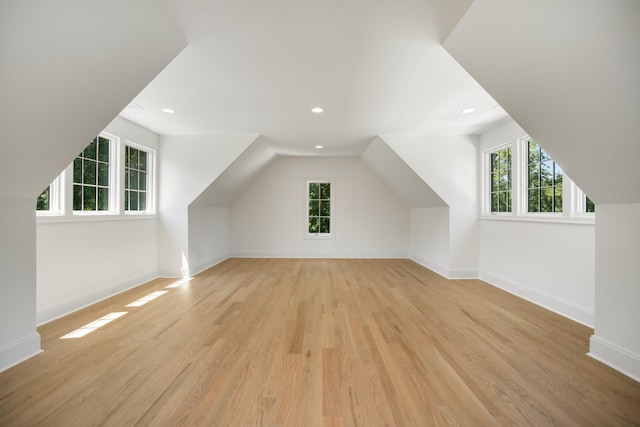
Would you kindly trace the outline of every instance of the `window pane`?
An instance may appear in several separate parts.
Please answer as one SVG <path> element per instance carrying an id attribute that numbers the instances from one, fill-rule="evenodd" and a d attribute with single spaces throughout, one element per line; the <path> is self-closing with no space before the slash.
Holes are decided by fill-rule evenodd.
<path id="1" fill-rule="evenodd" d="M 147 170 L 147 153 L 143 151 L 139 151 L 139 169 L 145 171 Z"/>
<path id="2" fill-rule="evenodd" d="M 507 212 L 508 210 L 508 194 L 505 192 L 500 192 L 499 195 L 499 212 Z"/>
<path id="3" fill-rule="evenodd" d="M 540 210 L 539 199 L 539 189 L 530 189 L 528 192 L 528 212 L 539 212 Z"/>
<path id="4" fill-rule="evenodd" d="M 96 187 L 88 186 L 83 187 L 84 192 L 83 197 L 83 210 L 87 211 L 96 210 Z"/>
<path id="5" fill-rule="evenodd" d="M 512 210 L 512 195 L 511 191 L 508 191 L 507 194 L 507 212 L 511 212 Z"/>
<path id="6" fill-rule="evenodd" d="M 103 186 L 108 186 L 109 184 L 109 168 L 108 164 L 104 163 L 98 163 L 98 185 Z"/>
<path id="7" fill-rule="evenodd" d="M 540 153 L 538 145 L 532 140 L 531 139 L 528 143 L 528 163 L 530 164 L 539 163 L 540 161 Z"/>
<path id="8" fill-rule="evenodd" d="M 129 146 L 125 146 L 125 168 L 129 168 L 130 166 L 129 160 L 130 154 L 130 148 Z"/>
<path id="9" fill-rule="evenodd" d="M 129 182 L 130 186 L 129 188 L 134 190 L 138 189 L 138 181 L 139 177 L 138 176 L 138 171 L 134 170 L 130 170 L 129 175 Z"/>
<path id="10" fill-rule="evenodd" d="M 309 228 L 308 226 L 309 233 L 317 233 L 319 228 L 319 218 L 317 217 L 309 217 Z"/>
<path id="11" fill-rule="evenodd" d="M 140 193 L 139 194 L 139 206 L 138 206 L 140 211 L 146 211 L 146 193 L 142 192 Z"/>
<path id="12" fill-rule="evenodd" d="M 493 192 L 495 193 L 491 193 L 491 212 L 499 212 L 499 197 L 497 192 Z"/>
<path id="13" fill-rule="evenodd" d="M 319 199 L 319 184 L 317 183 L 310 183 L 309 186 L 309 199 Z"/>
<path id="14" fill-rule="evenodd" d="M 321 217 L 320 220 L 320 233 L 324 233 L 326 234 L 330 233 L 330 218 L 326 217 Z"/>
<path id="15" fill-rule="evenodd" d="M 96 167 L 97 165 L 95 161 L 87 160 L 83 160 L 83 183 L 85 184 L 96 185 Z"/>
<path id="16" fill-rule="evenodd" d="M 132 211 L 137 211 L 138 209 L 138 192 L 134 191 L 130 191 L 129 210 Z"/>
<path id="17" fill-rule="evenodd" d="M 540 186 L 542 187 L 553 186 L 554 169 L 554 161 L 547 161 L 540 164 Z"/>
<path id="18" fill-rule="evenodd" d="M 37 210 L 46 211 L 50 210 L 50 186 L 49 186 L 38 196 L 37 200 L 36 207 Z"/>
<path id="19" fill-rule="evenodd" d="M 129 189 L 130 188 L 129 179 L 129 172 L 130 171 L 126 170 L 124 176 L 125 174 L 125 189 Z"/>
<path id="20" fill-rule="evenodd" d="M 324 200 L 326 201 L 322 201 L 320 205 L 320 215 L 323 216 L 327 216 L 327 217 L 331 215 L 330 208 L 330 201 L 328 200 Z"/>
<path id="21" fill-rule="evenodd" d="M 73 164 L 73 182 L 76 183 L 82 183 L 82 178 L 83 174 L 82 169 L 82 159 L 80 158 L 75 158 Z"/>
<path id="22" fill-rule="evenodd" d="M 105 138 L 100 137 L 99 139 L 98 154 L 98 160 L 102 162 L 109 162 L 109 140 Z"/>
<path id="23" fill-rule="evenodd" d="M 563 200 L 562 191 L 562 187 L 555 187 L 554 202 L 554 211 L 557 212 L 562 212 L 563 210 L 562 202 Z"/>
<path id="24" fill-rule="evenodd" d="M 82 155 L 86 158 L 95 160 L 97 157 L 97 139 L 94 139 L 84 150 Z"/>
<path id="25" fill-rule="evenodd" d="M 592 213 L 595 212 L 595 206 L 594 202 L 587 197 L 586 198 L 586 212 Z"/>
<path id="26" fill-rule="evenodd" d="M 560 187 L 562 186 L 563 176 L 563 172 L 559 165 L 555 164 L 555 185 Z"/>
<path id="27" fill-rule="evenodd" d="M 84 188 L 80 185 L 74 185 L 73 188 L 73 209 L 77 211 L 82 210 L 82 188 Z"/>
<path id="28" fill-rule="evenodd" d="M 320 202 L 316 200 L 314 202 L 313 200 L 309 202 L 309 216 L 319 216 L 320 212 Z"/>
<path id="29" fill-rule="evenodd" d="M 554 198 L 553 200 L 554 193 L 552 187 L 545 187 L 540 189 L 540 212 L 554 212 Z"/>
<path id="30" fill-rule="evenodd" d="M 105 211 L 109 209 L 108 196 L 108 188 L 98 188 L 98 207 L 97 209 L 101 211 Z"/>
<path id="31" fill-rule="evenodd" d="M 498 191 L 499 187 L 499 176 L 497 172 L 491 174 L 491 191 Z"/>
<path id="32" fill-rule="evenodd" d="M 147 176 L 146 172 L 139 172 L 139 189 L 142 190 L 146 190 L 147 186 Z"/>
<path id="33" fill-rule="evenodd" d="M 539 178 L 540 178 L 539 164 L 537 163 L 535 164 L 529 165 L 528 184 L 528 188 L 536 188 L 540 186 Z"/>
<path id="34" fill-rule="evenodd" d="M 330 183 L 321 183 L 320 186 L 321 199 L 330 199 Z"/>
<path id="35" fill-rule="evenodd" d="M 124 207 L 125 211 L 129 210 L 129 202 L 130 192 L 129 190 L 125 190 L 124 201 L 125 206 Z"/>
<path id="36" fill-rule="evenodd" d="M 138 166 L 138 150 L 134 149 L 135 148 L 130 148 L 129 153 L 129 167 L 132 168 L 137 168 Z"/>

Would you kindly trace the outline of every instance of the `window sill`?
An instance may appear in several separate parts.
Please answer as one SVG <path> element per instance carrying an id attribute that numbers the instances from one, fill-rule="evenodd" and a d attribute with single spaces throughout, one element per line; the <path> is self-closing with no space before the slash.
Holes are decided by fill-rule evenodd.
<path id="1" fill-rule="evenodd" d="M 103 221 L 124 221 L 155 220 L 158 218 L 158 214 L 81 214 L 77 215 L 36 215 L 36 223 L 47 223 L 51 224 L 56 223 L 88 222 Z"/>
<path id="2" fill-rule="evenodd" d="M 595 215 L 591 216 L 591 215 L 569 217 L 559 216 L 551 216 L 521 215 L 520 216 L 514 215 L 496 215 L 484 214 L 479 217 L 480 220 L 503 221 L 529 222 L 550 223 L 570 224 L 581 225 L 595 225 Z"/>

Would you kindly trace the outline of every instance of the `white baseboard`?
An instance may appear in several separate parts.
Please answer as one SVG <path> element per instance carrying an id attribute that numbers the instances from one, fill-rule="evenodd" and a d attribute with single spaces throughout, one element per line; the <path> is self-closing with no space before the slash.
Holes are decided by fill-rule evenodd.
<path id="1" fill-rule="evenodd" d="M 516 283 L 502 277 L 489 273 L 481 272 L 479 276 L 481 280 L 510 293 L 577 322 L 593 328 L 594 322 L 594 311 L 569 301 L 522 284 Z"/>
<path id="2" fill-rule="evenodd" d="M 437 264 L 433 263 L 422 257 L 415 255 L 410 255 L 408 258 L 420 265 L 436 273 L 445 278 L 449 279 L 449 272 L 448 268 L 443 267 Z"/>
<path id="3" fill-rule="evenodd" d="M 195 276 L 200 273 L 226 260 L 230 257 L 228 253 L 209 260 L 196 266 L 190 268 L 190 275 Z"/>
<path id="4" fill-rule="evenodd" d="M 0 348 L 0 373 L 38 354 L 42 352 L 41 346 L 41 342 L 39 333 L 35 332 L 34 333 L 14 342 Z"/>
<path id="5" fill-rule="evenodd" d="M 640 356 L 634 354 L 611 343 L 593 334 L 590 338 L 590 350 L 587 355 L 605 364 L 640 383 Z"/>
<path id="6" fill-rule="evenodd" d="M 94 304 L 98 302 L 148 282 L 158 277 L 157 273 L 150 273 L 150 274 L 139 276 L 110 286 L 92 290 L 45 307 L 38 307 L 36 313 L 36 320 L 38 325 L 44 324 Z"/>
<path id="7" fill-rule="evenodd" d="M 229 258 L 288 258 L 311 259 L 407 259 L 407 253 L 398 253 L 394 252 L 386 253 L 365 253 L 361 252 L 349 253 L 339 253 L 323 252 L 319 253 L 311 252 L 287 252 L 255 251 L 235 251 L 230 253 Z"/>

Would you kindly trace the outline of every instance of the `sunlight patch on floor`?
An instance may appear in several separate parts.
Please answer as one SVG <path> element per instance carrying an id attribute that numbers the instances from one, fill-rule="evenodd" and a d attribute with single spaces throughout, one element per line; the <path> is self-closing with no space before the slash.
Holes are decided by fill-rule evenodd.
<path id="1" fill-rule="evenodd" d="M 61 337 L 60 339 L 64 339 L 79 338 L 84 336 L 109 323 L 123 316 L 128 312 L 113 312 L 106 315 L 68 334 Z"/>

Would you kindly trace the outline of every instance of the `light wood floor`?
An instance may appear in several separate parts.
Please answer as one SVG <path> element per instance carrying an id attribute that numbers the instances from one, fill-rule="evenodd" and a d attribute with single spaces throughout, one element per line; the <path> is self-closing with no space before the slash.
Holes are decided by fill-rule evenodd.
<path id="1" fill-rule="evenodd" d="M 592 330 L 475 280 L 448 281 L 408 260 L 254 260 L 230 259 L 202 274 L 180 288 L 165 289 L 171 280 L 158 280 L 41 327 L 44 353 L 0 375 L 0 426 L 166 425 L 237 426 L 368 426 L 513 425 L 610 426 L 640 425 L 640 384 L 585 356 Z M 62 336 L 109 313 L 127 311 L 126 315 L 82 338 L 61 340 Z M 143 306 L 124 308 L 129 303 L 158 289 L 169 292 Z"/>

